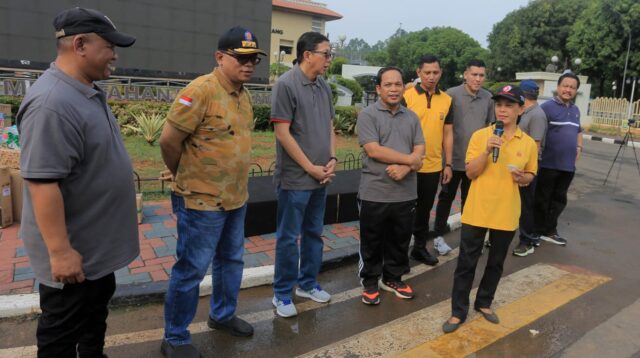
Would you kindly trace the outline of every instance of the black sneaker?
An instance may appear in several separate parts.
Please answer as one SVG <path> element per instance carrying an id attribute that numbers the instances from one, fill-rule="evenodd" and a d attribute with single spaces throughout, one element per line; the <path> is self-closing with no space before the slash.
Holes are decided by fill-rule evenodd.
<path id="1" fill-rule="evenodd" d="M 439 263 L 439 259 L 434 256 L 430 254 L 426 248 L 418 248 L 414 247 L 411 252 L 411 257 L 414 259 L 427 265 L 434 266 Z"/>
<path id="2" fill-rule="evenodd" d="M 247 322 L 241 319 L 234 315 L 231 319 L 223 322 L 216 321 L 210 317 L 209 318 L 207 323 L 209 328 L 218 330 L 222 330 L 234 336 L 241 337 L 247 337 L 252 336 L 254 331 L 252 326 Z"/>
<path id="3" fill-rule="evenodd" d="M 567 240 L 561 237 L 556 233 L 557 234 L 554 234 L 540 235 L 540 239 L 554 244 L 556 245 L 565 246 L 567 245 Z"/>
<path id="4" fill-rule="evenodd" d="M 524 257 L 534 253 L 536 251 L 535 250 L 533 245 L 526 244 L 521 242 L 513 251 L 513 255 L 521 257 Z"/>
<path id="5" fill-rule="evenodd" d="M 378 288 L 374 286 L 374 288 L 365 289 L 362 293 L 362 302 L 369 305 L 378 305 L 380 302 L 380 293 Z"/>
<path id="6" fill-rule="evenodd" d="M 197 349 L 191 344 L 180 345 L 174 346 L 170 344 L 170 343 L 163 339 L 161 346 L 161 352 L 164 357 L 169 358 L 201 358 L 201 356 Z"/>
<path id="7" fill-rule="evenodd" d="M 405 299 L 411 299 L 415 296 L 411 287 L 405 283 L 401 281 L 394 281 L 380 280 L 380 287 L 386 291 L 394 292 L 397 297 Z"/>

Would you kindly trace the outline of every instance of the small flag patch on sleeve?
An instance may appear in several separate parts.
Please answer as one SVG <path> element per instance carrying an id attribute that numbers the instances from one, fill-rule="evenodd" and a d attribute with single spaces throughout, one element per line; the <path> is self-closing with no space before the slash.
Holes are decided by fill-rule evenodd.
<path id="1" fill-rule="evenodd" d="M 180 97 L 179 100 L 180 103 L 186 106 L 191 107 L 192 105 L 193 100 L 189 97 L 183 95 L 183 96 Z"/>

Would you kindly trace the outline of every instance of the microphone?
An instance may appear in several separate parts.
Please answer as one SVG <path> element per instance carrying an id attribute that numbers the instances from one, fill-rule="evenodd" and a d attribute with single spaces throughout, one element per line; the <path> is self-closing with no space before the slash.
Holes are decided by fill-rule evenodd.
<path id="1" fill-rule="evenodd" d="M 504 125 L 503 121 L 497 120 L 495 124 L 494 135 L 496 135 L 500 138 L 504 131 Z M 496 163 L 498 159 L 499 155 L 499 148 L 493 148 L 493 152 L 492 157 L 493 163 Z"/>

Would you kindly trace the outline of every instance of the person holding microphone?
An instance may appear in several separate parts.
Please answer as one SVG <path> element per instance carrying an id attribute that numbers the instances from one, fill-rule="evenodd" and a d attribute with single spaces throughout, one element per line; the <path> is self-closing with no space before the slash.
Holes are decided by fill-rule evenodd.
<path id="1" fill-rule="evenodd" d="M 469 298 L 479 257 L 480 258 L 485 235 L 488 230 L 491 248 L 483 276 L 477 292 L 474 309 L 482 314 L 484 318 L 493 323 L 498 324 L 500 319 L 490 307 L 503 271 L 503 265 L 512 239 L 518 226 L 521 209 L 519 187 L 528 185 L 535 177 L 537 170 L 537 147 L 535 141 L 517 126 L 517 120 L 524 110 L 524 98 L 522 90 L 517 86 L 505 85 L 493 97 L 495 104 L 496 123 L 488 127 L 476 131 L 471 137 L 465 160 L 466 175 L 471 181 L 470 189 L 461 219 L 462 224 L 460 249 L 452 293 L 452 315 L 443 325 L 443 332 L 448 333 L 455 331 L 466 319 L 469 307 Z"/>

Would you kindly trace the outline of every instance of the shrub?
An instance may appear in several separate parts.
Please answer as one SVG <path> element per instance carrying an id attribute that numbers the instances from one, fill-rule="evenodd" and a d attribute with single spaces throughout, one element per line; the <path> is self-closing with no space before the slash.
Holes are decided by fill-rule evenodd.
<path id="1" fill-rule="evenodd" d="M 270 123 L 271 111 L 271 106 L 267 104 L 258 104 L 253 106 L 254 118 L 254 130 L 259 131 L 273 130 Z"/>
<path id="2" fill-rule="evenodd" d="M 344 135 L 352 135 L 356 134 L 356 125 L 358 112 L 354 106 L 339 106 L 335 108 L 336 114 L 334 121 L 334 129 L 337 134 Z"/>
<path id="3" fill-rule="evenodd" d="M 357 81 L 349 79 L 344 78 L 340 76 L 336 76 L 337 83 L 347 88 L 354 93 L 353 94 L 351 105 L 358 103 L 362 101 L 363 93 L 363 89 Z"/>
<path id="4" fill-rule="evenodd" d="M 0 103 L 5 104 L 7 104 L 11 105 L 11 111 L 14 119 L 19 109 L 20 105 L 22 101 L 22 97 L 8 96 L 0 96 Z"/>
<path id="5" fill-rule="evenodd" d="M 153 145 L 160 135 L 165 122 L 166 114 L 138 112 L 132 114 L 137 124 L 137 126 L 127 124 L 124 127 L 142 135 L 149 145 Z"/>

